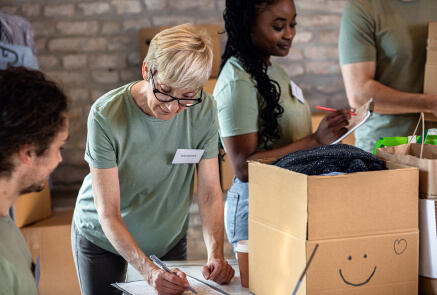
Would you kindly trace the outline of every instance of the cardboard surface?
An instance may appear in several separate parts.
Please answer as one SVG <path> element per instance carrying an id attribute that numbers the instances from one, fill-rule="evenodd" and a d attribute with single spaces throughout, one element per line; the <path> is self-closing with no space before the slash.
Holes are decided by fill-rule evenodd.
<path id="1" fill-rule="evenodd" d="M 424 89 L 424 93 L 432 93 L 437 94 L 437 22 L 430 22 L 428 25 L 428 31 L 427 52 L 427 56 L 425 68 Z M 437 117 L 436 117 L 431 113 L 425 113 L 425 121 L 437 121 Z"/>
<path id="2" fill-rule="evenodd" d="M 40 192 L 25 194 L 20 196 L 17 201 L 14 205 L 14 218 L 17 225 L 20 228 L 24 226 L 43 219 L 49 217 L 51 214 L 51 198 L 49 184 L 47 180 L 44 189 Z"/>
<path id="3" fill-rule="evenodd" d="M 426 63 L 429 64 L 433 64 L 433 63 L 437 64 L 437 22 L 429 22 L 428 25 L 428 30 L 427 51 L 427 56 Z"/>
<path id="4" fill-rule="evenodd" d="M 377 156 L 383 160 L 389 160 L 406 165 L 419 168 L 419 194 L 420 198 L 431 199 L 437 199 L 437 183 L 436 179 L 437 171 L 437 146 L 428 144 L 425 145 L 423 150 L 422 159 L 420 157 L 422 146 L 421 144 L 410 144 L 408 145 L 403 145 L 381 148 L 377 149 Z"/>
<path id="5" fill-rule="evenodd" d="M 433 278 L 437 279 L 437 234 L 436 229 L 437 225 L 436 220 L 436 200 L 431 200 L 419 199 L 419 212 L 420 220 L 419 218 L 420 238 L 419 273 L 423 277 Z"/>
<path id="6" fill-rule="evenodd" d="M 315 245 L 319 242 L 319 249 L 297 294 L 416 294 L 418 289 L 418 169 L 392 163 L 385 163 L 389 170 L 354 173 L 336 176 L 309 176 L 270 165 L 271 160 L 249 162 L 249 191 L 250 195 L 249 218 L 249 229 L 250 251 L 249 259 L 250 291 L 256 294 L 291 294 Z M 367 264 L 351 266 L 346 264 L 345 269 L 348 277 L 343 281 L 339 271 L 349 256 L 359 258 L 362 252 L 367 255 Z M 376 265 L 379 271 L 367 282 L 360 279 L 368 273 L 369 263 Z M 354 286 L 346 283 L 348 279 L 362 285 Z M 404 253 L 397 256 L 394 251 Z"/>
<path id="7" fill-rule="evenodd" d="M 307 253 L 311 253 L 317 242 L 319 247 L 307 273 L 307 294 L 416 294 L 418 286 L 418 262 L 417 257 L 419 244 L 418 239 L 419 231 L 417 231 L 342 239 L 333 239 L 307 242 Z"/>
<path id="8" fill-rule="evenodd" d="M 217 78 L 218 76 L 221 59 L 220 36 L 219 32 L 223 31 L 219 25 L 198 25 L 195 27 L 205 30 L 211 37 L 213 45 L 213 62 L 212 69 L 211 78 Z M 161 31 L 171 27 L 172 26 L 158 26 L 160 27 L 143 28 L 139 30 L 139 43 L 141 59 L 143 61 L 147 54 L 148 48 L 151 41 L 155 35 Z"/>
<path id="9" fill-rule="evenodd" d="M 40 254 L 40 264 L 41 276 L 39 285 L 40 295 L 56 295 L 54 294 L 74 295 L 81 294 L 73 258 L 71 244 L 71 226 L 73 211 L 61 211 L 59 212 L 53 212 L 53 216 L 42 221 L 21 229 L 24 237 L 31 251 L 34 262 Z"/>

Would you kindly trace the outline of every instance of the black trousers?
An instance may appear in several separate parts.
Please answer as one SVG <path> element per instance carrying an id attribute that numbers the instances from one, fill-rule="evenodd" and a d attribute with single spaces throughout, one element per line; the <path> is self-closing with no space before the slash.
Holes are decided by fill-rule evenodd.
<path id="1" fill-rule="evenodd" d="M 103 249 L 92 243 L 79 233 L 73 219 L 71 230 L 71 240 L 74 260 L 81 290 L 82 295 L 103 295 L 122 294 L 122 292 L 110 284 L 117 282 L 124 282 L 126 278 L 127 267 L 127 263 L 122 256 L 118 255 Z M 187 238 L 185 234 L 175 247 L 162 257 L 159 258 L 162 260 L 187 260 Z"/>

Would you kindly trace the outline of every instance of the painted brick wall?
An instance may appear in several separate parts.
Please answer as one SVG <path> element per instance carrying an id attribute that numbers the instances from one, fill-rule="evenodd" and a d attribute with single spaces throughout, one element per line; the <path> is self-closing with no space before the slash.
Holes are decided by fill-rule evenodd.
<path id="1" fill-rule="evenodd" d="M 53 79 L 61 83 L 71 99 L 70 118 L 70 139 L 63 152 L 64 160 L 54 173 L 52 178 L 57 192 L 68 191 L 68 195 L 75 195 L 89 169 L 83 158 L 86 141 L 86 122 L 90 107 L 95 100 L 107 91 L 141 78 L 141 63 L 138 42 L 138 29 L 142 27 L 173 25 L 189 22 L 196 24 L 217 24 L 223 26 L 222 14 L 225 4 L 225 0 L 110 0 L 106 1 L 74 0 L 0 0 L 0 10 L 23 16 L 29 20 L 33 27 L 37 46 L 37 55 L 41 70 Z M 289 55 L 284 58 L 273 58 L 284 66 L 290 76 L 302 89 L 313 110 L 318 104 L 335 108 L 348 106 L 338 63 L 337 41 L 341 14 L 348 0 L 296 0 L 298 29 Z M 192 222 L 189 233 L 190 240 L 199 245 L 189 249 L 190 259 L 203 258 L 206 252 L 201 236 L 200 223 L 196 209 L 192 207 Z M 228 243 L 226 252 L 228 257 L 232 252 Z M 222 35 L 222 49 L 226 41 L 226 35 Z"/>
<path id="2" fill-rule="evenodd" d="M 141 78 L 141 65 L 138 42 L 138 28 L 144 27 L 179 24 L 187 22 L 198 24 L 217 24 L 223 26 L 222 14 L 225 4 L 225 0 L 119 0 L 101 1 L 79 0 L 0 0 L 1 11 L 12 13 L 26 17 L 32 24 L 36 39 L 38 60 L 42 71 L 62 84 L 71 99 L 70 117 L 71 123 L 71 138 L 63 151 L 64 161 L 55 172 L 53 181 L 57 188 L 78 189 L 84 176 L 89 172 L 83 157 L 86 140 L 86 120 L 91 105 L 96 99 L 107 91 L 135 80 Z M 338 108 L 346 106 L 347 102 L 338 62 L 337 40 L 341 14 L 348 0 L 296 0 L 298 29 L 290 54 L 284 58 L 273 58 L 283 65 L 293 80 L 300 85 L 313 110 L 317 104 Z M 222 35 L 222 49 L 226 41 L 226 35 Z"/>

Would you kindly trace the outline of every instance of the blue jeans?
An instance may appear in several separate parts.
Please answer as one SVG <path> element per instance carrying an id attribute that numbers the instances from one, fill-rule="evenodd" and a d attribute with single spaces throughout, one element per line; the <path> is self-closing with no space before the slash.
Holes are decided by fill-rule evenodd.
<path id="1" fill-rule="evenodd" d="M 238 241 L 248 239 L 248 219 L 249 199 L 248 182 L 242 182 L 234 176 L 233 180 L 233 184 L 227 194 L 227 199 L 225 205 L 225 226 L 228 239 L 234 246 L 234 253 L 235 251 L 235 247 Z"/>

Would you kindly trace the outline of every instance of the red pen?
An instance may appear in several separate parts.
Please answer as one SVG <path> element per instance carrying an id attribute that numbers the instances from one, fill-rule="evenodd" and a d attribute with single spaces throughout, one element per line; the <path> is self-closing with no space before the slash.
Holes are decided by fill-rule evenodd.
<path id="1" fill-rule="evenodd" d="M 331 108 L 330 108 L 318 106 L 316 106 L 316 108 L 322 110 L 335 112 L 339 110 Z M 357 113 L 351 112 L 350 114 L 355 116 L 356 114 Z"/>

